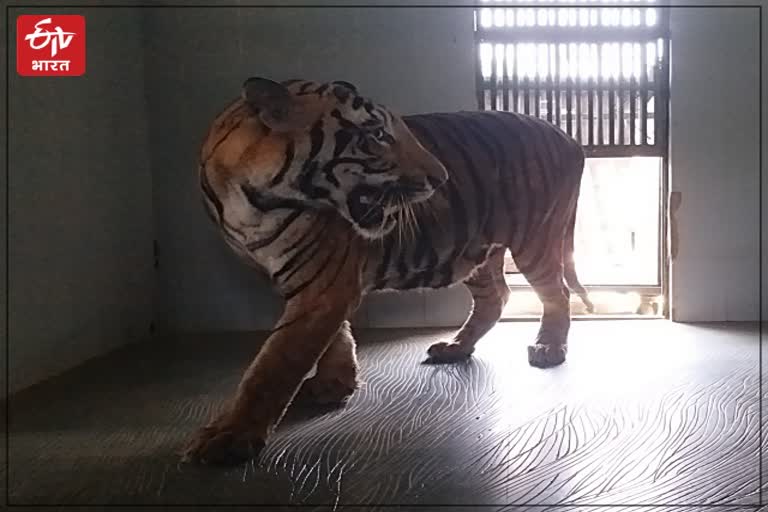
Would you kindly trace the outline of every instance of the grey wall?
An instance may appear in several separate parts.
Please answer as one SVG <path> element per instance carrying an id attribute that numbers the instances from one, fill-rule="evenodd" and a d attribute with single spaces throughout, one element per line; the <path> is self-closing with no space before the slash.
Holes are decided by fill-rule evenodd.
<path id="1" fill-rule="evenodd" d="M 6 212 L 6 196 L 7 176 L 5 144 L 8 133 L 6 124 L 4 121 L 0 129 L 0 133 L 3 143 L 0 153 L 2 157 L 0 164 L 1 171 L 0 176 L 0 227 L 2 225 L 0 245 L 0 309 L 0 339 L 2 343 L 0 347 L 0 375 L 2 382 L 6 382 L 6 355 L 7 339 L 6 335 L 7 319 L 6 313 L 7 309 L 7 284 L 6 275 L 7 249 L 6 242 L 8 226 Z M 6 74 L 6 38 L 0 38 L 0 73 Z M 0 104 L 0 118 L 6 120 L 6 110 L 5 103 L 3 100 Z M 0 13 L 0 19 L 3 27 L 7 27 L 6 11 L 4 8 Z M 6 83 L 3 79 L 0 85 L 0 91 L 5 99 Z M 4 451 L 1 456 L 5 456 Z"/>
<path id="2" fill-rule="evenodd" d="M 762 198 L 763 202 L 762 213 L 762 273 L 763 277 L 762 286 L 762 313 L 761 318 L 765 321 L 768 317 L 768 80 L 764 77 L 768 69 L 768 52 L 763 49 L 762 56 L 763 82 L 762 97 L 763 109 L 761 114 L 762 130 L 763 138 L 761 142 L 763 162 L 762 171 L 762 181 L 763 189 Z M 762 21 L 763 31 L 768 25 L 768 0 L 762 0 L 761 4 L 763 14 Z M 763 44 L 766 45 L 766 39 L 764 34 L 763 39 Z"/>
<path id="3" fill-rule="evenodd" d="M 759 227 L 758 223 L 759 187 L 759 72 L 758 49 L 759 19 L 756 9 L 687 9 L 672 10 L 671 117 L 671 189 L 682 192 L 682 201 L 678 216 L 679 228 L 679 253 L 672 265 L 671 290 L 674 319 L 684 321 L 732 320 L 756 320 L 758 316 L 759 278 Z"/>
<path id="4" fill-rule="evenodd" d="M 319 80 L 343 79 L 354 83 L 367 94 L 404 113 L 474 108 L 473 40 L 471 11 L 444 9 L 319 9 L 219 9 L 154 10 L 146 13 L 149 120 L 151 128 L 156 229 L 161 247 L 161 269 L 158 293 L 160 314 L 169 329 L 249 329 L 271 327 L 281 306 L 265 282 L 231 256 L 203 212 L 195 180 L 198 147 L 211 119 L 228 101 L 238 95 L 240 85 L 246 77 L 256 75 L 279 79 L 295 77 Z M 466 291 L 452 290 L 445 301 L 427 300 L 425 294 L 371 297 L 358 317 L 366 325 L 423 325 L 428 316 L 454 324 L 467 307 Z"/>
<path id="5" fill-rule="evenodd" d="M 87 29 L 87 68 L 85 76 L 76 78 L 25 78 L 10 74 L 10 166 L 9 173 L 10 207 L 10 381 L 12 391 L 147 334 L 152 314 L 152 204 L 141 42 L 141 20 L 139 10 L 98 10 L 85 10 Z M 12 41 L 15 37 L 15 15 L 23 12 L 14 10 Z"/>

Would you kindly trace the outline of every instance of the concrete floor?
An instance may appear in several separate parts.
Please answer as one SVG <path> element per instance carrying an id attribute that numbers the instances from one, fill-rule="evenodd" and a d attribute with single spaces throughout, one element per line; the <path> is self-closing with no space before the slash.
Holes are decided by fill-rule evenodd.
<path id="1" fill-rule="evenodd" d="M 526 348 L 538 328 L 535 322 L 501 323 L 481 342 L 469 363 L 440 367 L 420 364 L 430 343 L 451 333 L 444 329 L 356 331 L 364 385 L 343 409 L 323 413 L 294 408 L 256 463 L 229 470 L 180 465 L 175 452 L 232 390 L 265 334 L 186 335 L 128 347 L 16 395 L 10 402 L 9 496 L 12 504 L 242 504 L 303 505 L 307 510 L 356 509 L 363 505 L 417 505 L 455 505 L 441 510 L 469 510 L 475 504 L 495 505 L 484 510 L 547 510 L 540 505 L 561 504 L 560 510 L 576 510 L 578 505 L 657 505 L 644 510 L 676 510 L 671 504 L 734 505 L 723 510 L 753 510 L 758 501 L 759 436 L 758 343 L 757 325 L 679 325 L 660 320 L 574 322 L 568 363 L 556 369 L 538 370 L 527 365 Z"/>

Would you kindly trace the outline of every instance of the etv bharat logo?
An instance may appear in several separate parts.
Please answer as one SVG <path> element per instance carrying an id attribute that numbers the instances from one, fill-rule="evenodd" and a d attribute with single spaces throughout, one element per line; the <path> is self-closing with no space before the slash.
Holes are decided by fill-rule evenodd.
<path id="1" fill-rule="evenodd" d="M 79 15 L 22 15 L 17 18 L 17 73 L 23 76 L 79 76 L 85 73 L 85 18 Z"/>

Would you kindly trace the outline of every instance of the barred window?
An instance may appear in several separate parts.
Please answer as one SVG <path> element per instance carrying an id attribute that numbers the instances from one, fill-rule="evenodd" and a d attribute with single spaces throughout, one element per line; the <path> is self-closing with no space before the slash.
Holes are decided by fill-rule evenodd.
<path id="1" fill-rule="evenodd" d="M 480 109 L 513 111 L 537 116 L 555 124 L 582 143 L 588 156 L 666 156 L 669 69 L 668 64 L 668 18 L 664 9 L 644 6 L 647 2 L 632 1 L 629 7 L 601 7 L 597 1 L 590 7 L 545 7 L 548 2 L 541 0 L 542 8 L 514 7 L 515 1 L 484 1 L 475 11 L 475 33 L 478 53 L 477 72 L 477 100 Z"/>
<path id="2" fill-rule="evenodd" d="M 577 270 L 582 282 L 598 293 L 614 293 L 630 305 L 619 305 L 617 312 L 630 313 L 663 304 L 668 273 L 665 255 L 666 216 L 664 202 L 667 187 L 666 166 L 668 147 L 669 61 L 669 34 L 668 9 L 656 7 L 650 0 L 591 0 L 587 6 L 552 7 L 552 0 L 479 0 L 474 12 L 476 51 L 476 87 L 478 107 L 482 110 L 503 110 L 537 116 L 560 127 L 583 145 L 587 157 L 575 233 Z M 508 284 L 513 288 L 528 288 L 508 254 L 505 263 Z M 526 308 L 512 300 L 503 315 L 518 315 Z M 604 306 L 597 305 L 598 312 L 607 312 Z M 516 294 L 530 293 L 519 289 Z"/>

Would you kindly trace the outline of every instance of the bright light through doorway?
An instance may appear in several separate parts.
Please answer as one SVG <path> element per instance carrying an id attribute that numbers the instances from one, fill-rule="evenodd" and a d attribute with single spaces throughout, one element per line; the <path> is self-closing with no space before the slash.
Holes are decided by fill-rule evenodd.
<path id="1" fill-rule="evenodd" d="M 583 285 L 659 286 L 660 223 L 661 159 L 655 157 L 587 158 L 580 194 L 575 237 L 575 258 L 577 272 Z M 635 313 L 640 306 L 640 296 L 636 293 L 622 293 L 599 291 L 589 293 L 601 313 Z M 514 293 L 504 316 L 538 314 L 539 308 L 533 292 L 520 290 Z M 507 280 L 510 285 L 527 285 L 521 274 L 507 274 Z M 581 306 L 577 298 L 573 297 L 575 313 L 580 312 Z"/>

